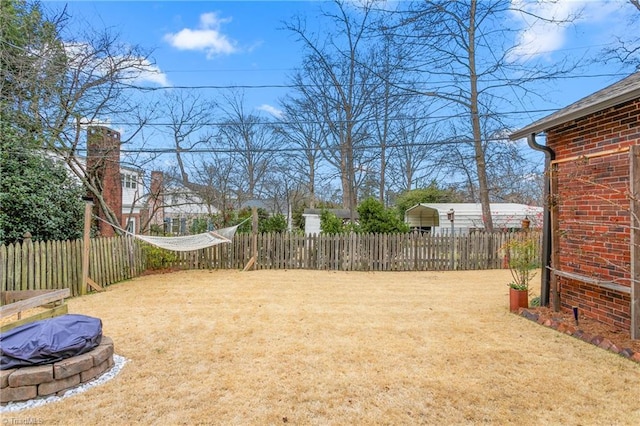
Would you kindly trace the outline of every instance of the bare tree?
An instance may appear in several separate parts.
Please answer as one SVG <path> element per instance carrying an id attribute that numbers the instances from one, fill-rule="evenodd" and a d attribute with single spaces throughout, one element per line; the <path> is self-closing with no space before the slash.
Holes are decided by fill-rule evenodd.
<path id="1" fill-rule="evenodd" d="M 417 129 L 425 126 L 424 114 L 428 109 L 417 103 L 418 95 L 407 91 L 406 87 L 413 85 L 403 71 L 406 67 L 409 60 L 408 52 L 402 46 L 393 43 L 392 36 L 384 30 L 383 24 L 379 20 L 372 31 L 372 36 L 376 38 L 375 53 L 365 66 L 373 68 L 375 75 L 380 79 L 375 96 L 371 103 L 372 116 L 371 125 L 372 138 L 378 146 L 379 164 L 379 187 L 378 194 L 380 202 L 386 203 L 385 193 L 390 181 L 387 171 L 390 161 L 394 161 L 397 166 L 399 159 L 398 154 L 409 153 L 407 149 L 401 150 L 393 147 L 399 143 L 405 148 L 417 141 L 405 139 L 411 134 L 415 138 Z M 411 169 L 403 168 L 407 172 L 412 173 Z M 410 182 L 413 176 L 408 176 Z M 408 177 L 404 175 L 400 179 Z"/>
<path id="2" fill-rule="evenodd" d="M 308 100 L 308 105 L 316 108 L 315 115 L 323 119 L 329 129 L 323 152 L 328 162 L 339 170 L 344 207 L 349 209 L 353 221 L 357 199 L 357 183 L 356 170 L 365 168 L 371 160 L 366 150 L 359 149 L 370 137 L 367 125 L 371 115 L 370 107 L 373 95 L 379 82 L 370 67 L 361 66 L 361 63 L 372 57 L 372 51 L 366 41 L 372 10 L 368 2 L 355 14 L 349 2 L 336 1 L 333 4 L 335 12 L 325 10 L 322 14 L 328 25 L 336 26 L 336 33 L 328 34 L 322 41 L 308 30 L 304 21 L 298 17 L 285 27 L 295 34 L 304 47 L 306 52 L 301 71 L 294 76 L 293 80 L 296 90 L 301 97 Z"/>
<path id="3" fill-rule="evenodd" d="M 437 128 L 432 125 L 419 105 L 414 104 L 417 112 L 416 116 L 409 116 L 398 118 L 394 123 L 392 134 L 393 145 L 390 150 L 389 168 L 392 173 L 389 182 L 397 193 L 427 185 L 434 180 L 438 180 L 444 152 L 448 147 L 443 147 L 440 143 L 440 134 Z"/>
<path id="4" fill-rule="evenodd" d="M 188 153 L 199 146 L 209 144 L 214 136 L 208 129 L 214 119 L 216 104 L 211 100 L 194 91 L 180 91 L 168 93 L 158 107 L 167 122 L 164 130 L 171 138 L 175 147 L 176 159 L 181 183 L 186 187 L 195 191 L 202 191 L 202 185 L 195 185 L 189 178 L 189 164 L 185 165 L 185 159 L 183 154 Z"/>
<path id="5" fill-rule="evenodd" d="M 117 215 L 105 201 L 100 181 L 85 164 L 85 158 L 81 154 L 86 148 L 85 131 L 88 125 L 107 123 L 120 117 L 127 117 L 126 122 L 138 122 L 129 128 L 129 136 L 120 142 L 126 145 L 140 130 L 148 118 L 140 115 L 139 103 L 134 100 L 132 92 L 126 88 L 135 75 L 148 69 L 150 63 L 141 49 L 119 42 L 117 37 L 107 32 L 102 33 L 91 31 L 77 41 L 68 39 L 42 47 L 36 54 L 41 61 L 41 69 L 54 70 L 52 78 L 22 82 L 30 87 L 29 106 L 22 105 L 23 111 L 29 111 L 28 119 L 34 136 L 46 150 L 63 159 L 69 168 L 80 180 L 86 189 L 98 203 L 98 208 L 104 212 L 108 221 L 119 227 Z"/>
<path id="6" fill-rule="evenodd" d="M 519 106 L 521 96 L 529 93 L 527 83 L 550 79 L 572 69 L 565 63 L 539 67 L 530 60 L 526 66 L 514 56 L 517 46 L 509 44 L 515 30 L 505 26 L 507 14 L 512 12 L 512 2 L 505 0 L 468 0 L 462 1 L 434 0 L 412 3 L 406 10 L 398 11 L 400 22 L 395 33 L 399 43 L 410 46 L 415 62 L 413 67 L 406 71 L 420 74 L 424 89 L 419 90 L 423 95 L 438 99 L 442 107 L 453 112 L 452 117 L 461 117 L 459 123 L 452 127 L 458 132 L 451 140 L 471 140 L 473 164 L 474 170 L 467 170 L 467 176 L 473 176 L 477 184 L 477 198 L 481 201 L 486 230 L 492 230 L 493 226 L 490 208 L 491 192 L 487 160 L 487 142 L 482 135 L 490 133 L 483 125 L 495 121 L 501 121 L 499 105 Z M 459 156 L 462 161 L 467 158 L 467 154 Z M 466 168 L 472 166 L 465 161 Z M 509 128 L 504 122 L 502 128 Z"/>
<path id="7" fill-rule="evenodd" d="M 274 158 L 277 147 L 277 140 L 274 136 L 273 125 L 264 118 L 247 111 L 244 99 L 244 94 L 240 92 L 231 92 L 223 95 L 224 103 L 221 104 L 222 116 L 223 121 L 219 128 L 216 141 L 220 148 L 227 148 L 240 168 L 240 174 L 243 183 L 242 189 L 237 195 L 240 202 L 247 199 L 252 199 L 260 196 L 263 189 L 263 180 L 267 174 Z"/>
<path id="8" fill-rule="evenodd" d="M 234 209 L 236 198 L 233 194 L 236 194 L 241 183 L 237 178 L 239 169 L 232 156 L 226 153 L 222 153 L 214 151 L 204 159 L 202 159 L 200 165 L 194 168 L 194 178 L 204 189 L 206 187 L 207 201 L 218 210 L 220 220 L 219 227 L 225 227 L 230 225 L 232 218 L 230 214 Z"/>
<path id="9" fill-rule="evenodd" d="M 322 160 L 322 148 L 327 137 L 328 130 L 323 122 L 322 118 L 316 115 L 317 111 L 308 98 L 296 98 L 289 96 L 283 100 L 281 104 L 284 111 L 279 124 L 276 125 L 276 134 L 285 141 L 285 144 L 293 148 L 284 155 L 293 167 L 287 167 L 288 177 L 305 189 L 301 192 L 308 194 L 308 203 L 311 208 L 315 208 L 316 196 L 316 188 L 319 171 Z"/>
<path id="10" fill-rule="evenodd" d="M 629 0 L 629 3 L 636 9 L 636 13 L 633 13 L 628 25 L 629 31 L 627 34 L 617 36 L 617 45 L 612 48 L 608 48 L 604 50 L 603 54 L 596 59 L 597 61 L 612 62 L 616 62 L 624 66 L 630 66 L 640 71 L 640 38 L 638 24 L 640 17 L 640 0 Z"/>
<path id="11" fill-rule="evenodd" d="M 114 212 L 104 199 L 101 182 L 87 165 L 85 154 L 87 147 L 87 126 L 108 124 L 112 121 L 129 123 L 125 131 L 127 136 L 120 140 L 120 145 L 129 143 L 138 133 L 148 119 L 130 85 L 155 69 L 147 53 L 138 47 L 119 41 L 118 36 L 107 30 L 101 30 L 88 26 L 86 31 L 71 30 L 67 25 L 69 18 L 64 11 L 57 15 L 24 2 L 6 3 L 0 9 L 2 21 L 18 8 L 33 15 L 26 21 L 37 26 L 23 29 L 21 43 L 12 37 L 2 37 L 0 50 L 2 81 L 2 115 L 24 130 L 30 140 L 36 141 L 39 147 L 65 162 L 68 168 L 82 183 L 87 192 L 97 201 L 97 207 L 114 226 L 121 226 L 117 219 L 120 212 Z M 42 18 L 48 14 L 52 18 Z"/>

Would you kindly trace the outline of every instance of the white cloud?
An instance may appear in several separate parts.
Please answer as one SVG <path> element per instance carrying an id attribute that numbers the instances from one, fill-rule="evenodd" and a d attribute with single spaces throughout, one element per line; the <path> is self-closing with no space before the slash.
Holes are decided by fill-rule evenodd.
<path id="1" fill-rule="evenodd" d="M 200 15 L 199 27 L 195 29 L 185 28 L 176 33 L 171 33 L 165 34 L 164 39 L 174 47 L 180 50 L 187 50 L 202 51 L 206 52 L 207 58 L 210 59 L 216 56 L 236 53 L 238 49 L 234 40 L 229 39 L 226 35 L 221 32 L 221 26 L 226 23 L 231 22 L 231 18 L 220 18 L 214 11 Z"/>
<path id="2" fill-rule="evenodd" d="M 512 0 L 511 4 L 515 18 L 523 27 L 516 40 L 517 46 L 511 53 L 511 60 L 525 60 L 550 53 L 563 47 L 566 40 L 567 23 L 561 22 L 577 19 L 585 5 L 585 0 L 548 0 L 544 1 Z M 547 22 L 551 20 L 556 22 Z"/>
<path id="3" fill-rule="evenodd" d="M 165 87 L 170 85 L 169 81 L 166 74 L 162 72 L 158 66 L 150 63 L 146 58 L 138 58 L 127 73 L 127 78 L 131 79 L 136 83 L 153 83 Z"/>
<path id="4" fill-rule="evenodd" d="M 277 118 L 281 118 L 283 115 L 283 111 L 277 108 L 267 104 L 262 104 L 257 108 L 258 110 L 266 112 L 276 117 Z"/>
<path id="5" fill-rule="evenodd" d="M 511 0 L 514 19 L 522 28 L 517 38 L 518 47 L 512 52 L 510 59 L 516 61 L 522 61 L 536 57 L 547 56 L 567 45 L 568 31 L 573 26 L 577 26 L 606 23 L 608 29 L 612 29 L 621 20 L 620 15 L 630 8 L 626 0 L 595 1 L 591 0 Z M 568 21 L 564 23 L 545 22 L 545 20 Z M 604 35 L 602 42 L 606 42 Z"/>

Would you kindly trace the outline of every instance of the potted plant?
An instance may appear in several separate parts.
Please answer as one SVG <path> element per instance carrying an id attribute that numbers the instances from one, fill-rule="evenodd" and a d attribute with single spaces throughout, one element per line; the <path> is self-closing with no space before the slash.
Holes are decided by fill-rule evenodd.
<path id="1" fill-rule="evenodd" d="M 508 266 L 513 279 L 508 285 L 510 290 L 510 311 L 515 312 L 521 307 L 528 308 L 529 304 L 528 299 L 531 282 L 539 266 L 539 247 L 538 234 L 533 232 L 520 233 L 514 238 L 507 242 L 503 247 L 506 253 Z"/>

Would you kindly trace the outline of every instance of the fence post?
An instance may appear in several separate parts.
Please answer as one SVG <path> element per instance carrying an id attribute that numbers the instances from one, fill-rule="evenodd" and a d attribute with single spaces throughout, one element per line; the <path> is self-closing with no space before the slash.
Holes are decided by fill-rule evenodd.
<path id="1" fill-rule="evenodd" d="M 87 286 L 89 270 L 90 238 L 91 220 L 91 216 L 93 203 L 88 197 L 85 201 L 84 224 L 83 247 L 82 276 L 80 290 L 80 295 L 85 295 L 87 291 Z"/>

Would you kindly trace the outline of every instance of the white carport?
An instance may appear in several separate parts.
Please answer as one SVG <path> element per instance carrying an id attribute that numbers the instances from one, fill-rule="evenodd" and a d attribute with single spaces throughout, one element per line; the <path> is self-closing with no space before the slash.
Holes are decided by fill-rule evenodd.
<path id="1" fill-rule="evenodd" d="M 484 229 L 481 203 L 422 203 L 409 208 L 405 214 L 405 222 L 412 228 L 426 230 L 428 226 L 432 232 L 451 230 L 451 223 L 446 215 L 453 209 L 454 214 L 454 227 L 457 232 L 466 232 L 473 230 Z M 491 208 L 493 223 L 496 230 L 520 229 L 525 218 L 530 219 L 532 228 L 541 226 L 542 220 L 543 208 L 529 205 L 513 203 L 491 203 Z"/>
<path id="2" fill-rule="evenodd" d="M 418 204 L 405 211 L 405 223 L 407 223 L 411 229 L 427 232 L 440 225 L 439 210 L 422 204 Z"/>

